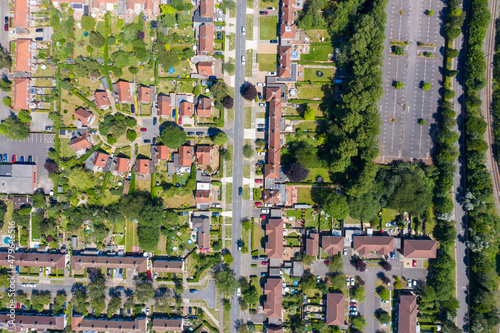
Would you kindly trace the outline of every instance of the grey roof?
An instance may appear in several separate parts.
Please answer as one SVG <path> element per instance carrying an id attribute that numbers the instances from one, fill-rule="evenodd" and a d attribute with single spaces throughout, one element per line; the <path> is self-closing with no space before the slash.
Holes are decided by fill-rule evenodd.
<path id="1" fill-rule="evenodd" d="M 15 194 L 34 194 L 34 183 L 33 178 L 34 174 L 34 170 L 36 170 L 36 165 L 30 164 L 14 164 L 10 165 L 0 165 L 0 193 Z M 36 178 L 35 181 L 36 184 Z"/>

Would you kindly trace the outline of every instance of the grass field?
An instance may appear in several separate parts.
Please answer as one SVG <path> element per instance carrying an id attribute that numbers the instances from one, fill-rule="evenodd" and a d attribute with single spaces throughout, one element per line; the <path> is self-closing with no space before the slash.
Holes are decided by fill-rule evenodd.
<path id="1" fill-rule="evenodd" d="M 314 203 L 311 197 L 311 187 L 299 187 L 298 190 L 298 199 L 297 197 L 298 203 L 313 204 L 315 204 Z"/>
<path id="2" fill-rule="evenodd" d="M 250 165 L 246 164 L 245 166 L 244 164 L 243 177 L 248 178 L 250 178 Z"/>
<path id="3" fill-rule="evenodd" d="M 310 49 L 309 54 L 301 54 L 300 59 L 300 60 L 317 61 L 327 61 L 329 60 L 328 56 L 333 53 L 333 49 L 331 44 L 329 43 L 311 43 L 310 45 Z"/>
<path id="4" fill-rule="evenodd" d="M 260 248 L 261 246 L 261 240 L 264 236 L 264 232 L 260 225 L 256 223 L 254 223 L 253 226 L 253 230 L 254 234 L 252 238 L 253 239 L 252 250 L 252 251 Z"/>
<path id="5" fill-rule="evenodd" d="M 299 99 L 322 99 L 324 95 L 324 93 L 322 90 L 322 86 L 318 84 L 316 85 L 312 84 L 310 85 L 301 85 L 298 89 L 298 93 L 297 95 Z"/>
<path id="6" fill-rule="evenodd" d="M 72 150 L 69 144 L 70 143 L 70 139 L 61 138 L 61 143 L 62 153 L 63 157 L 75 157 L 76 155 L 76 154 L 73 149 Z"/>
<path id="7" fill-rule="evenodd" d="M 335 68 L 308 68 L 306 67 L 304 71 L 304 80 L 317 81 L 331 81 L 331 78 L 334 76 L 335 72 Z M 323 75 L 322 77 L 318 77 L 317 74 L 318 71 L 322 71 Z"/>
<path id="8" fill-rule="evenodd" d="M 231 204 L 232 202 L 232 183 L 226 183 L 226 204 Z"/>
<path id="9" fill-rule="evenodd" d="M 252 76 L 253 60 L 253 50 L 249 49 L 251 50 L 246 50 L 246 54 L 245 71 L 245 76 L 251 77 Z"/>
<path id="10" fill-rule="evenodd" d="M 277 69 L 277 58 L 276 54 L 257 54 L 257 60 L 259 67 L 259 71 L 269 72 L 270 71 L 276 71 Z"/>
<path id="11" fill-rule="evenodd" d="M 327 182 L 326 183 L 330 182 L 329 172 L 327 169 L 321 168 L 314 168 L 309 170 L 311 171 L 305 181 L 308 182 L 316 182 L 317 177 L 320 176 L 323 178 L 323 182 Z"/>
<path id="12" fill-rule="evenodd" d="M 275 9 L 279 7 L 279 2 L 278 0 L 274 0 L 270 1 L 259 0 L 259 8 L 262 9 L 266 9 L 269 7 L 274 7 Z"/>
<path id="13" fill-rule="evenodd" d="M 132 223 L 134 222 L 130 220 L 127 220 L 126 233 L 126 251 L 128 252 L 132 252 L 132 248 L 134 245 L 134 238 L 136 230 L 136 224 Z"/>
<path id="14" fill-rule="evenodd" d="M 253 38 L 253 16 L 252 14 L 248 14 L 246 18 L 246 39 L 248 40 L 252 40 Z"/>
<path id="15" fill-rule="evenodd" d="M 243 188 L 243 199 L 246 200 L 250 200 L 250 185 L 244 185 Z"/>
<path id="16" fill-rule="evenodd" d="M 231 158 L 227 161 L 225 161 L 226 165 L 226 177 L 232 177 L 233 171 L 233 158 L 232 160 L 233 152 L 233 145 L 227 145 L 227 150 L 230 154 Z"/>
<path id="17" fill-rule="evenodd" d="M 260 28 L 260 40 L 270 40 L 277 39 L 277 16 L 262 16 L 259 18 Z"/>
<path id="18" fill-rule="evenodd" d="M 250 129 L 251 127 L 251 122 L 252 108 L 250 107 L 245 107 L 245 111 L 244 126 L 245 129 Z"/>

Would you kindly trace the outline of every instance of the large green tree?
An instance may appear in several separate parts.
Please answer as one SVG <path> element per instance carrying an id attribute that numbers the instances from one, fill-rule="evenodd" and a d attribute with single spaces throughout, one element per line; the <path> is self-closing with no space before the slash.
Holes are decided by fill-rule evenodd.
<path id="1" fill-rule="evenodd" d="M 67 173 L 68 182 L 70 186 L 82 191 L 86 190 L 95 186 L 96 179 L 93 173 L 86 169 L 82 166 L 78 166 L 70 169 Z"/>
<path id="2" fill-rule="evenodd" d="M 163 130 L 161 134 L 162 142 L 163 144 L 172 149 L 177 149 L 181 146 L 186 142 L 186 134 L 182 129 L 177 126 L 173 125 L 167 125 Z"/>
<path id="3" fill-rule="evenodd" d="M 12 140 L 18 141 L 23 140 L 29 137 L 29 128 L 28 124 L 22 122 L 19 118 L 15 117 L 9 117 L 5 119 L 0 124 L 0 134 L 5 135 Z"/>
<path id="4" fill-rule="evenodd" d="M 215 271 L 214 275 L 215 285 L 219 293 L 224 297 L 228 297 L 234 294 L 239 286 L 239 282 L 236 279 L 233 271 L 227 264 L 223 264 Z"/>

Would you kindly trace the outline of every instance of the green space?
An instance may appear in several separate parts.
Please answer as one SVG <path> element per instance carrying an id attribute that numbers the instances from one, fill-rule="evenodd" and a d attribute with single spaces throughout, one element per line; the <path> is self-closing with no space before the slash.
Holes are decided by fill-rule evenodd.
<path id="1" fill-rule="evenodd" d="M 312 43 L 309 45 L 310 49 L 308 54 L 301 54 L 300 59 L 300 60 L 313 61 L 325 61 L 325 62 L 329 60 L 329 55 L 333 53 L 333 49 L 331 44 L 329 43 Z"/>
<path id="2" fill-rule="evenodd" d="M 246 19 L 246 40 L 253 40 L 253 18 L 254 16 L 250 14 L 247 14 Z M 253 0 L 252 1 L 253 3 Z"/>
<path id="3" fill-rule="evenodd" d="M 272 15 L 274 16 L 261 16 L 259 17 L 260 27 L 260 40 L 272 40 L 277 39 L 277 24 L 278 20 L 276 19 L 279 17 Z"/>
<path id="4" fill-rule="evenodd" d="M 320 100 L 324 97 L 323 87 L 322 85 L 308 84 L 303 84 L 297 88 L 298 92 L 297 96 L 299 99 L 310 100 L 318 99 Z"/>
<path id="5" fill-rule="evenodd" d="M 245 71 L 245 76 L 250 77 L 252 76 L 253 64 L 253 50 L 249 49 L 251 50 L 246 50 L 246 54 Z"/>
<path id="6" fill-rule="evenodd" d="M 311 187 L 306 187 L 300 186 L 302 187 L 298 187 L 298 192 L 297 197 L 298 203 L 310 204 L 314 204 L 314 202 L 311 197 Z"/>
<path id="7" fill-rule="evenodd" d="M 245 129 L 249 129 L 251 128 L 252 112 L 252 107 L 245 107 L 245 111 L 244 126 Z"/>
<path id="8" fill-rule="evenodd" d="M 334 76 L 335 72 L 335 68 L 311 68 L 305 67 L 304 72 L 304 80 L 307 81 L 321 81 L 330 82 L 331 80 Z M 318 76 L 318 72 L 322 72 L 322 77 Z"/>
<path id="9" fill-rule="evenodd" d="M 277 69 L 277 55 L 275 54 L 257 54 L 257 60 L 259 67 L 259 71 L 268 72 L 276 71 Z"/>

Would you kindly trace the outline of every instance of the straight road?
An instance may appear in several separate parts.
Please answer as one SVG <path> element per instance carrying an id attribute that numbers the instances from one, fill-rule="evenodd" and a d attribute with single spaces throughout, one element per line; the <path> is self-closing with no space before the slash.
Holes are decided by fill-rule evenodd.
<path id="1" fill-rule="evenodd" d="M 233 265 L 233 269 L 238 280 L 241 276 L 241 272 L 243 263 L 241 259 L 241 253 L 237 247 L 237 240 L 241 239 L 242 233 L 241 219 L 244 202 L 242 196 L 239 195 L 239 188 L 243 186 L 243 167 L 244 117 L 244 99 L 241 97 L 240 90 L 245 81 L 245 65 L 241 63 L 241 57 L 245 55 L 246 51 L 246 36 L 241 33 L 242 29 L 246 23 L 246 0 L 238 0 L 236 14 L 236 46 L 235 51 L 236 55 L 235 64 L 235 96 L 234 100 L 235 114 L 235 120 L 233 130 L 233 143 L 234 147 L 233 164 L 233 202 L 232 207 L 233 211 L 232 224 L 232 245 L 231 252 L 234 258 Z M 236 333 L 240 320 L 241 312 L 237 296 L 233 295 L 231 298 L 231 333 Z M 245 61 L 251 61 L 250 58 Z"/>
<path id="2" fill-rule="evenodd" d="M 454 187 L 453 185 L 454 201 L 454 212 L 456 224 L 457 238 L 455 244 L 456 270 L 456 294 L 459 304 L 459 308 L 457 314 L 456 325 L 465 332 L 468 332 L 468 286 L 469 282 L 468 277 L 468 253 L 466 244 L 467 236 L 467 218 L 463 206 L 463 201 L 466 189 L 465 160 L 465 153 L 464 120 L 465 105 L 463 91 L 466 54 L 466 29 L 463 29 L 463 34 L 456 38 L 454 42 L 454 47 L 459 50 L 458 63 L 453 60 L 453 65 L 456 65 L 459 73 L 452 81 L 452 89 L 456 92 L 454 103 L 456 113 L 457 127 L 456 131 L 459 135 L 458 146 L 460 154 L 455 162 Z M 469 5 L 469 0 L 463 0 L 463 11 L 467 12 Z M 463 27 L 467 27 L 467 18 L 464 23 Z"/>
<path id="3" fill-rule="evenodd" d="M 0 18 L 2 19 L 2 23 L 4 17 L 9 15 L 9 11 L 10 9 L 8 0 L 0 0 Z M 0 45 L 8 51 L 9 43 L 9 31 L 0 31 Z M 2 104 L 0 104 L 0 121 L 8 117 L 11 113 L 10 109 Z M 5 68 L 0 70 L 0 77 L 8 75 L 8 69 Z M 0 100 L 7 96 L 7 92 L 0 91 Z"/>

